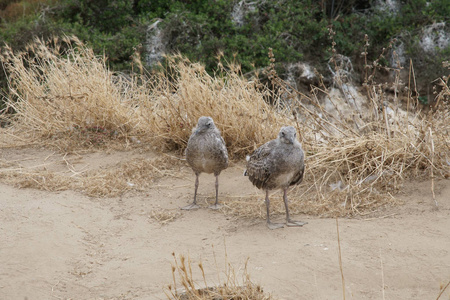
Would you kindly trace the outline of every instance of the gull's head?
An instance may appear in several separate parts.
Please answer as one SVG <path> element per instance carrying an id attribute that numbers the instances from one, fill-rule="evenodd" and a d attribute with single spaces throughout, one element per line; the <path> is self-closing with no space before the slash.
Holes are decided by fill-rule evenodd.
<path id="1" fill-rule="evenodd" d="M 210 129 L 214 129 L 215 127 L 215 125 L 213 120 L 211 117 L 203 116 L 199 118 L 198 121 L 197 125 L 195 129 L 195 132 L 204 132 Z"/>
<path id="2" fill-rule="evenodd" d="M 294 127 L 290 126 L 284 126 L 286 127 L 282 127 L 279 132 L 278 137 L 282 143 L 290 144 L 294 144 L 294 142 L 296 139 L 296 131 Z"/>

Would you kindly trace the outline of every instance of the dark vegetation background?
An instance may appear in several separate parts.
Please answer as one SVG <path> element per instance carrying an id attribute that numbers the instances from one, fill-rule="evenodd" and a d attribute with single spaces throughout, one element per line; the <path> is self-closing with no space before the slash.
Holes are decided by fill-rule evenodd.
<path id="1" fill-rule="evenodd" d="M 305 61 L 326 77 L 328 60 L 331 56 L 331 42 L 329 38 L 328 28 L 332 27 L 336 34 L 334 38 L 338 52 L 350 58 L 356 73 L 362 74 L 364 63 L 362 54 L 364 50 L 365 34 L 369 36 L 368 59 L 375 60 L 394 38 L 393 45 L 402 43 L 405 57 L 413 62 L 417 81 L 429 85 L 432 81 L 446 73 L 441 62 L 450 58 L 450 47 L 438 49 L 431 55 L 420 47 L 420 36 L 425 26 L 445 21 L 445 30 L 449 30 L 450 10 L 450 0 L 425 1 L 421 0 L 397 1 L 398 9 L 394 12 L 379 5 L 384 1 L 306 0 L 251 1 L 225 0 L 85 0 L 0 0 L 0 47 L 4 47 L 6 43 L 16 50 L 26 50 L 26 45 L 36 37 L 45 38 L 64 35 L 76 35 L 99 55 L 106 55 L 111 69 L 127 73 L 135 68 L 133 57 L 140 55 L 146 69 L 152 69 L 147 59 L 150 54 L 149 43 L 157 25 L 159 32 L 158 38 L 166 53 L 180 52 L 192 61 L 202 61 L 209 72 L 215 72 L 219 52 L 223 61 L 240 63 L 244 75 L 269 66 L 268 49 L 272 47 L 275 57 L 277 70 L 282 77 L 285 72 L 287 63 Z M 2 68 L 0 76 L 0 87 L 3 93 L 7 92 L 5 73 Z M 243 12 L 238 23 L 232 16 L 240 6 Z M 381 64 L 390 65 L 388 59 L 381 59 Z M 362 77 L 356 79 L 362 81 Z"/>

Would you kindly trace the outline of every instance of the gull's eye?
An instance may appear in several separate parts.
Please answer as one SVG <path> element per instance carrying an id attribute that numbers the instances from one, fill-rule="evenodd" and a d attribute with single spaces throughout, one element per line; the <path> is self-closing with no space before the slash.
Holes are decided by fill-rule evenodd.
<path id="1" fill-rule="evenodd" d="M 283 133 L 282 131 L 281 134 L 284 138 L 285 134 L 284 131 Z"/>

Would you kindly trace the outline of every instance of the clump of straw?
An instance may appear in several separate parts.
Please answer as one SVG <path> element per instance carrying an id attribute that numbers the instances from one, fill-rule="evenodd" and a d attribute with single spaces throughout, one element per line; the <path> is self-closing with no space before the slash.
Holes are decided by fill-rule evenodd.
<path id="1" fill-rule="evenodd" d="M 162 225 L 165 225 L 181 216 L 181 212 L 177 209 L 173 210 L 165 209 L 156 209 L 151 211 L 151 218 L 152 218 L 157 221 Z"/>
<path id="2" fill-rule="evenodd" d="M 196 282 L 195 277 L 193 273 L 191 260 L 182 255 L 179 256 L 179 260 L 172 252 L 175 264 L 172 267 L 173 284 L 169 285 L 165 292 L 168 299 L 173 300 L 220 300 L 231 299 L 236 300 L 240 299 L 267 300 L 275 299 L 272 295 L 265 293 L 262 288 L 251 281 L 247 269 L 248 260 L 246 261 L 242 276 L 242 280 L 240 280 L 231 264 L 226 261 L 225 280 L 213 286 L 208 286 L 204 267 L 202 262 L 198 262 L 198 267 L 201 272 L 202 283 Z M 201 289 L 199 285 L 205 285 Z M 179 280 L 176 279 L 178 274 Z"/>

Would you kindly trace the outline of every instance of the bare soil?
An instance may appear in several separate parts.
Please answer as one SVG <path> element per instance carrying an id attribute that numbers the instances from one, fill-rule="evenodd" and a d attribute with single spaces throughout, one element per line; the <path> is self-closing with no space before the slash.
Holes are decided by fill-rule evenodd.
<path id="1" fill-rule="evenodd" d="M 158 180 L 143 191 L 133 191 L 116 198 L 91 198 L 79 191 L 70 190 L 57 192 L 33 189 L 22 189 L 0 182 L 0 299 L 166 299 L 164 288 L 173 283 L 171 267 L 174 261 L 171 253 L 187 255 L 192 262 L 193 274 L 200 288 L 205 285 L 196 264 L 201 261 L 204 266 L 208 285 L 213 286 L 225 280 L 223 274 L 227 261 L 240 274 L 248 257 L 248 271 L 252 280 L 277 299 L 344 299 L 363 299 L 436 299 L 450 279 L 450 180 L 436 180 L 434 187 L 438 209 L 432 197 L 430 180 L 407 182 L 398 198 L 402 200 L 403 205 L 381 209 L 374 215 L 346 218 L 334 219 L 296 214 L 295 219 L 309 222 L 304 227 L 268 230 L 263 219 L 246 219 L 207 209 L 208 203 L 214 200 L 214 179 L 212 175 L 202 174 L 200 178 L 199 199 L 202 209 L 182 212 L 179 208 L 192 201 L 195 176 L 187 166 L 182 166 L 175 174 Z M 106 168 L 131 158 L 145 157 L 151 154 L 142 151 L 85 153 L 70 157 L 71 163 L 66 163 L 69 158 L 49 150 L 28 148 L 18 149 L 3 148 L 0 155 L 3 162 L 20 162 L 22 166 L 30 169 L 42 167 L 69 176 L 89 169 Z M 230 197 L 256 192 L 248 180 L 242 176 L 243 163 L 234 163 L 220 175 L 220 195 Z M 340 267 L 337 228 L 339 232 L 344 288 Z M 450 299 L 450 288 L 446 288 L 439 299 Z M 281 221 L 284 216 L 275 217 Z"/>

